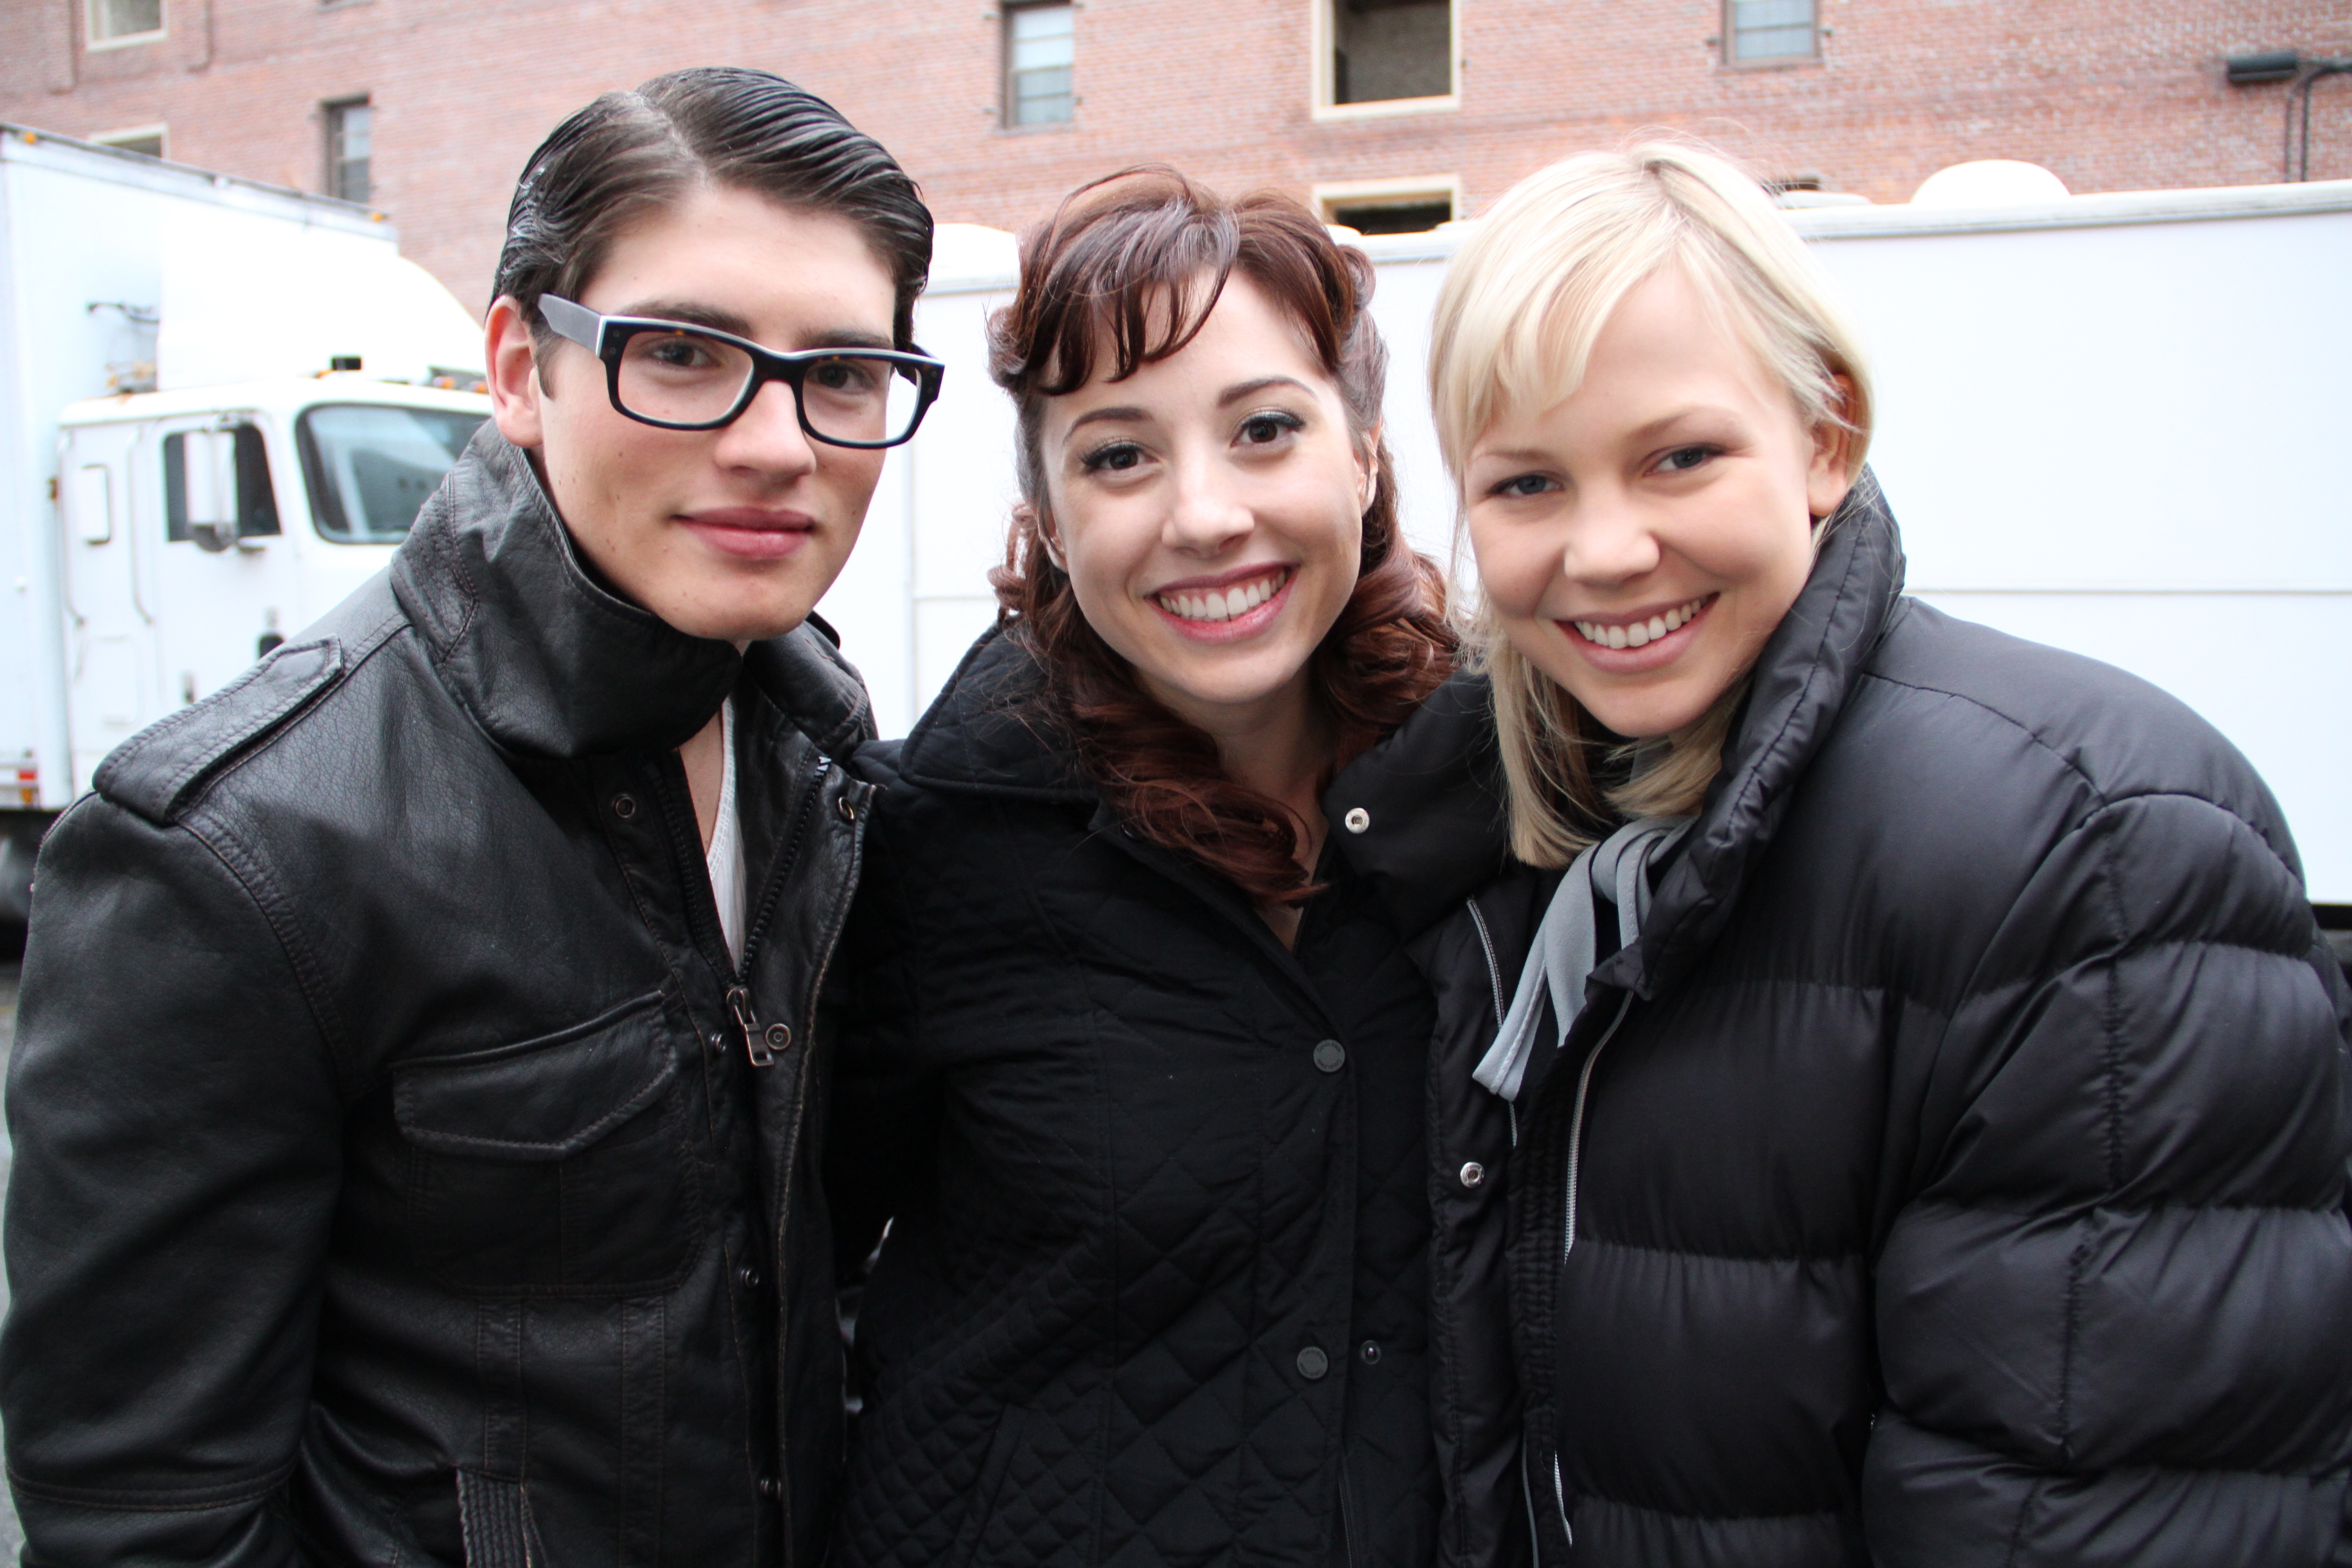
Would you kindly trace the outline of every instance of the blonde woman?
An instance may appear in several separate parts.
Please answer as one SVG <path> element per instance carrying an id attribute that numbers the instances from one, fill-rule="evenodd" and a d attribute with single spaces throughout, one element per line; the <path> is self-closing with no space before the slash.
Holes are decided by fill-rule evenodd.
<path id="1" fill-rule="evenodd" d="M 1903 556 L 1889 507 L 1863 463 L 1873 406 L 1863 359 L 1805 254 L 1752 180 L 1700 151 L 1653 145 L 1569 160 L 1506 195 L 1456 258 L 1437 311 L 1432 390 L 1484 591 L 1486 676 L 1458 680 L 1333 792 L 1351 858 L 1386 889 L 1440 999 L 1432 1128 L 1442 1169 L 1433 1277 L 1468 1331 L 1437 1343 L 1435 1376 L 1479 1383 L 1496 1426 L 1455 1456 L 1491 1482 L 1445 1532 L 1463 1558 L 1612 1564 L 2317 1563 L 2341 1560 L 2352 1426 L 2352 1240 L 2346 1218 L 2347 991 L 2310 916 L 2286 825 L 2244 759 L 2179 702 L 2116 670 L 1950 618 L 1902 595 Z"/>

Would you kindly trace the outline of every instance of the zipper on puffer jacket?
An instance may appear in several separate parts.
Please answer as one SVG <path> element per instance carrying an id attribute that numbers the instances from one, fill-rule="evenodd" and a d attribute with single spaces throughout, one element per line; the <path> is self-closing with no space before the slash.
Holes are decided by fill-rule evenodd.
<path id="1" fill-rule="evenodd" d="M 1496 1026 L 1499 1031 L 1507 1014 L 1500 966 L 1490 931 L 1474 897 L 1465 901 L 1465 907 L 1480 942 L 1488 972 Z M 1516 1148 L 1519 1142 L 1516 1102 L 1505 1100 L 1505 1107 L 1507 1116 L 1512 1148 Z"/>
<path id="2" fill-rule="evenodd" d="M 1562 1262 L 1571 1254 L 1576 1241 L 1581 1144 L 1592 1074 L 1600 1056 L 1624 1020 L 1633 997 L 1628 991 L 1610 1025 L 1586 1057 L 1580 1072 L 1572 1115 L 1565 1187 Z M 1555 1489 L 1559 1479 L 1555 1457 Z"/>

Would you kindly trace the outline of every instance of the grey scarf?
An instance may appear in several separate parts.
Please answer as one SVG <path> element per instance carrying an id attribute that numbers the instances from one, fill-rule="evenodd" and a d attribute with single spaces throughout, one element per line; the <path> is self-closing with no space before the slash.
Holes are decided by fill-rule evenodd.
<path id="1" fill-rule="evenodd" d="M 1543 998 L 1548 991 L 1558 1029 L 1554 1047 L 1563 1041 L 1583 1006 L 1586 984 L 1596 962 L 1596 895 L 1616 907 L 1621 947 L 1635 942 L 1652 895 L 1647 869 L 1653 860 L 1677 842 L 1696 819 L 1688 817 L 1643 817 L 1630 822 L 1579 855 L 1561 881 L 1539 926 L 1515 994 L 1495 1042 L 1473 1072 L 1475 1080 L 1507 1101 L 1517 1099 L 1539 1032 Z"/>

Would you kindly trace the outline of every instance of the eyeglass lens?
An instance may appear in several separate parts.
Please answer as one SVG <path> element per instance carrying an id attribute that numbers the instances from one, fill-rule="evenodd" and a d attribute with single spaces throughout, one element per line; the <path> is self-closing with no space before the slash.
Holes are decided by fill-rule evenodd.
<path id="1" fill-rule="evenodd" d="M 620 403 L 630 413 L 669 423 L 697 424 L 723 418 L 740 396 L 753 370 L 751 356 L 734 345 L 691 331 L 642 331 L 630 339 L 623 351 L 617 384 Z M 917 416 L 920 391 L 915 380 L 889 360 L 849 353 L 807 363 L 800 391 L 802 414 L 808 426 L 822 436 L 859 442 L 891 441 L 908 433 Z"/>

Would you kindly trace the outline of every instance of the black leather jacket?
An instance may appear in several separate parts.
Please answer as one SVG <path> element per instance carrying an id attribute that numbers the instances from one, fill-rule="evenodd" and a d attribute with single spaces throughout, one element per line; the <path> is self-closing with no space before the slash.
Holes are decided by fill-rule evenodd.
<path id="1" fill-rule="evenodd" d="M 840 1449 L 840 1350 L 818 1169 L 826 966 L 857 878 L 865 787 L 840 763 L 871 731 L 863 686 L 814 628 L 736 651 L 682 635 L 591 579 L 522 456 L 487 427 L 425 510 L 391 570 L 233 687 L 124 744 L 41 856 L 6 1107 L 16 1155 L 5 1228 L 14 1304 L 0 1357 L 9 1472 L 34 1563 L 625 1564 L 813 1564 Z M 732 692 L 751 916 L 740 974 L 722 942 L 677 747 Z"/>

